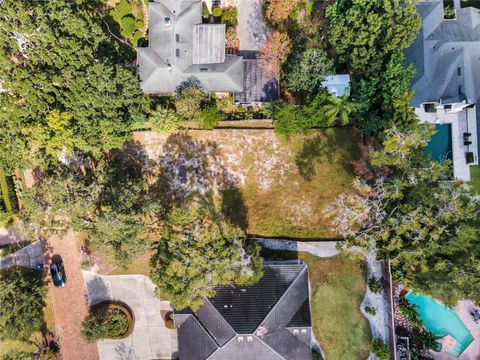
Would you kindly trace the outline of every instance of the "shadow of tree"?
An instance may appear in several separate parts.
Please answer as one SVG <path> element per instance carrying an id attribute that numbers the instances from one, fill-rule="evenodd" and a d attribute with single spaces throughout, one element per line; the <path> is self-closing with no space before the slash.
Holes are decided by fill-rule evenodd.
<path id="1" fill-rule="evenodd" d="M 360 148 L 360 136 L 353 128 L 331 128 L 324 130 L 313 137 L 306 139 L 300 152 L 296 155 L 295 162 L 301 176 L 308 181 L 312 181 L 316 174 L 316 165 L 326 161 L 331 164 L 340 164 L 347 172 L 352 174 L 356 173 L 355 163 L 360 160 L 362 152 Z"/>
<path id="2" fill-rule="evenodd" d="M 119 345 L 115 347 L 115 359 L 122 360 L 134 360 L 135 358 L 134 352 L 132 347 L 127 347 L 124 343 L 120 343 Z"/>
<path id="3" fill-rule="evenodd" d="M 86 295 L 88 304 L 91 308 L 94 305 L 106 300 L 111 300 L 110 291 L 103 278 L 95 276 L 86 283 L 86 288 L 88 295 Z"/>
<path id="4" fill-rule="evenodd" d="M 163 153 L 158 160 L 158 177 L 150 188 L 153 195 L 162 205 L 163 217 L 167 214 L 173 204 L 183 202 L 191 193 L 198 193 L 213 202 L 215 194 L 219 196 L 221 203 L 221 212 L 234 224 L 245 229 L 247 222 L 243 196 L 238 186 L 239 180 L 237 176 L 229 172 L 221 160 L 219 150 L 215 142 L 195 140 L 186 131 L 170 135 L 163 146 Z"/>

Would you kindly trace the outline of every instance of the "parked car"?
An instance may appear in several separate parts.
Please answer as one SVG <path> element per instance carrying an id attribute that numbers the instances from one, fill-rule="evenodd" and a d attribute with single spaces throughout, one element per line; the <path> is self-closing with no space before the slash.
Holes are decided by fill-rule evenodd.
<path id="1" fill-rule="evenodd" d="M 57 258 L 54 257 L 50 266 L 50 271 L 53 282 L 56 287 L 64 287 L 66 283 L 66 277 L 63 265 L 61 259 Z"/>

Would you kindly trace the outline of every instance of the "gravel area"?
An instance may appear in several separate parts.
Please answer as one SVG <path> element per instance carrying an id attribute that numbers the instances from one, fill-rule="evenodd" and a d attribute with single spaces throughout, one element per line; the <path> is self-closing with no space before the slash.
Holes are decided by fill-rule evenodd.
<path id="1" fill-rule="evenodd" d="M 336 247 L 337 241 L 313 242 L 306 242 L 277 239 L 265 239 L 257 238 L 256 240 L 263 246 L 266 248 L 276 250 L 283 250 L 296 251 L 307 252 L 313 255 L 320 257 L 330 257 L 340 254 Z"/>

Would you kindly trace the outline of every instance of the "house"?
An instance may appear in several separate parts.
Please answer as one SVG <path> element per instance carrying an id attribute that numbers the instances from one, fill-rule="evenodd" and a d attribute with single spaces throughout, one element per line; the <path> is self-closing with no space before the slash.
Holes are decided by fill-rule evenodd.
<path id="1" fill-rule="evenodd" d="M 406 52 L 407 63 L 412 63 L 416 70 L 416 75 L 412 82 L 412 88 L 416 94 L 412 104 L 420 121 L 435 124 L 440 128 L 446 126 L 444 140 L 440 139 L 439 147 L 445 146 L 447 150 L 445 156 L 453 161 L 453 171 L 456 178 L 466 181 L 470 181 L 470 165 L 477 165 L 479 156 L 478 145 L 479 141 L 477 128 L 480 117 L 478 103 L 480 96 L 480 10 L 470 7 L 456 10 L 456 15 L 454 19 L 444 19 L 444 12 L 443 1 L 419 1 L 417 9 L 422 19 L 422 27 L 414 43 Z"/>
<path id="2" fill-rule="evenodd" d="M 161 0 L 156 2 L 149 2 L 149 47 L 137 48 L 137 61 L 141 83 L 140 87 L 147 94 L 163 94 L 174 93 L 179 85 L 183 82 L 195 78 L 207 92 L 243 92 L 243 57 L 226 55 L 225 50 L 225 24 L 202 24 L 202 1 L 196 0 Z"/>
<path id="3" fill-rule="evenodd" d="M 231 93 L 238 104 L 258 104 L 275 100 L 279 98 L 279 75 L 266 72 L 261 59 L 257 58 L 258 51 L 241 51 L 240 55 L 233 55 L 226 52 L 226 29 L 224 24 L 202 24 L 202 0 L 159 0 L 155 2 L 149 2 L 149 46 L 137 48 L 137 63 L 141 82 L 140 86 L 144 93 L 161 95 L 175 93 L 183 82 L 198 85 L 208 92 Z M 238 54 L 238 50 L 233 53 Z"/>
<path id="4" fill-rule="evenodd" d="M 174 312 L 174 322 L 178 329 L 179 360 L 249 360 L 253 359 L 272 360 L 311 360 L 312 353 L 310 345 L 312 340 L 309 300 L 309 288 L 307 268 L 305 264 L 296 262 L 282 262 L 270 263 L 266 262 L 264 266 L 264 275 L 255 286 L 226 286 L 217 288 L 214 298 L 205 299 L 205 303 L 195 312 L 188 310 Z"/>

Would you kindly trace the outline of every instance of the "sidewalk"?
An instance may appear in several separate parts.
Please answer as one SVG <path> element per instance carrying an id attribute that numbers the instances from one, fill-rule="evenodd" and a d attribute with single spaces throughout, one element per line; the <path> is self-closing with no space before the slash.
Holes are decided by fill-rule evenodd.
<path id="1" fill-rule="evenodd" d="M 60 348 L 62 359 L 67 360 L 96 360 L 99 358 L 96 344 L 89 344 L 83 341 L 80 334 L 81 324 L 88 313 L 87 295 L 82 273 L 80 266 L 81 258 L 79 251 L 77 247 L 73 231 L 70 231 L 64 238 L 53 237 L 43 242 L 45 258 L 45 264 L 48 265 L 53 255 L 60 255 L 63 262 L 66 274 L 66 286 L 62 288 L 56 288 L 50 280 L 49 283 L 49 290 L 52 300 L 56 332 L 59 338 Z"/>

